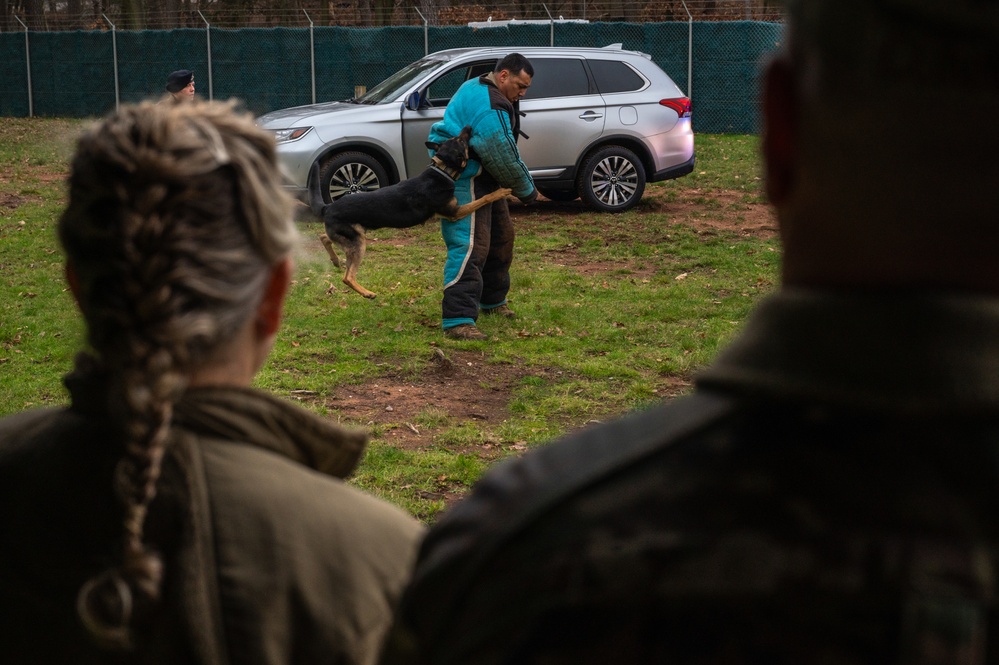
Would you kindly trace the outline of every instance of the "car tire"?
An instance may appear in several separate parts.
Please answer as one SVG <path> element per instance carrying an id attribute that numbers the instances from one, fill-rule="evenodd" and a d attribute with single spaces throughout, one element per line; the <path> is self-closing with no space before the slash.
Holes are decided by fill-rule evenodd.
<path id="1" fill-rule="evenodd" d="M 378 160 L 365 153 L 352 151 L 335 154 L 321 166 L 319 176 L 319 188 L 325 202 L 329 203 L 345 195 L 363 191 L 370 191 L 389 185 L 387 171 Z"/>
<path id="2" fill-rule="evenodd" d="M 590 155 L 585 161 L 577 182 L 581 196 L 588 205 L 600 211 L 615 213 L 630 209 L 639 202 L 644 192 L 646 181 L 645 169 L 641 161 L 632 151 L 620 146 L 611 146 L 602 147 Z"/>
<path id="3" fill-rule="evenodd" d="M 556 189 L 543 189 L 539 188 L 540 193 L 551 201 L 560 202 L 568 202 L 573 201 L 579 198 L 578 192 L 574 190 Z"/>

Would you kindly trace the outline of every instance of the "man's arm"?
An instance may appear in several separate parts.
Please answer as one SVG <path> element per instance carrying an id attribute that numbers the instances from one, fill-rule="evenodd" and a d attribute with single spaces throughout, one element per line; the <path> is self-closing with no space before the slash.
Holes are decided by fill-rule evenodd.
<path id="1" fill-rule="evenodd" d="M 527 167 L 520 156 L 516 141 L 516 135 L 512 121 L 515 111 L 511 103 L 507 100 L 494 88 L 489 86 L 490 111 L 479 116 L 473 130 L 471 144 L 486 171 L 502 186 L 511 188 L 515 196 L 525 203 L 533 202 L 537 196 L 535 185 Z"/>

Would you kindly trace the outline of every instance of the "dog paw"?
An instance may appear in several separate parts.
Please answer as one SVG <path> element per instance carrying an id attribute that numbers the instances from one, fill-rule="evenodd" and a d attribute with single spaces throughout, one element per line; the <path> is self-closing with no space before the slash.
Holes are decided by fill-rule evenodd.
<path id="1" fill-rule="evenodd" d="M 513 190 L 509 188 L 503 188 L 499 190 L 499 191 L 503 197 L 509 196 L 513 194 Z"/>

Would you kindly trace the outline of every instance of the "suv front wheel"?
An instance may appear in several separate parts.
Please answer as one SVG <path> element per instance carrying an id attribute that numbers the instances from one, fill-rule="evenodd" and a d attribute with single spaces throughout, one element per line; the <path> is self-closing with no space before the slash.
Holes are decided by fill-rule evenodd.
<path id="1" fill-rule="evenodd" d="M 323 197 L 326 202 L 332 202 L 345 195 L 363 191 L 370 191 L 388 185 L 388 176 L 380 161 L 365 153 L 352 151 L 335 154 L 321 166 L 319 177 L 319 191 L 323 193 Z"/>
<path id="2" fill-rule="evenodd" d="M 606 212 L 622 212 L 631 208 L 639 202 L 644 192 L 646 176 L 642 162 L 632 151 L 620 146 L 611 145 L 601 148 L 590 155 L 584 163 L 577 182 L 579 192 L 586 203 L 594 208 Z"/>

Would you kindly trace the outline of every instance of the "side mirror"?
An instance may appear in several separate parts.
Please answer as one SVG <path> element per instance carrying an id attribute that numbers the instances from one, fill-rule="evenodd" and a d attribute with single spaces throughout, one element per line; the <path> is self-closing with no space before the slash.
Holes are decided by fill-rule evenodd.
<path id="1" fill-rule="evenodd" d="M 420 91 L 415 91 L 409 95 L 406 100 L 405 107 L 408 110 L 415 111 L 420 110 L 421 106 L 422 96 Z"/>

